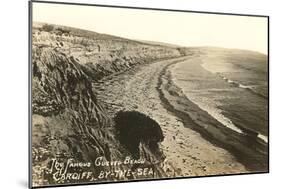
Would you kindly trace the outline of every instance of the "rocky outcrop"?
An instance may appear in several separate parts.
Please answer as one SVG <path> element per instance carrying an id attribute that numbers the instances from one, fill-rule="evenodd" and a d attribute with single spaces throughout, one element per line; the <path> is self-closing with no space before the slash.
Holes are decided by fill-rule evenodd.
<path id="1" fill-rule="evenodd" d="M 117 131 L 117 135 L 121 143 L 124 144 L 136 159 L 140 157 L 140 152 L 139 147 L 140 143 L 146 145 L 151 151 L 155 152 L 159 152 L 159 148 L 158 143 L 164 141 L 164 136 L 161 128 L 159 124 L 154 120 L 148 116 L 142 113 L 135 111 L 119 111 L 114 118 L 115 122 L 115 126 Z"/>

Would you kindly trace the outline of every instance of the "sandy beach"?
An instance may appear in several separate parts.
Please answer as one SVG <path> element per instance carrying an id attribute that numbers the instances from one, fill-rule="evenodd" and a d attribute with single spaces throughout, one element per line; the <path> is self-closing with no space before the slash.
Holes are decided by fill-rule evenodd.
<path id="1" fill-rule="evenodd" d="M 190 57 L 185 57 L 160 61 L 149 64 L 136 67 L 129 70 L 123 73 L 106 78 L 94 86 L 98 91 L 97 97 L 103 101 L 107 106 L 108 113 L 112 118 L 115 113 L 121 110 L 135 110 L 148 115 L 159 123 L 163 131 L 165 138 L 160 146 L 163 151 L 166 158 L 164 162 L 163 168 L 167 175 L 172 177 L 191 176 L 196 176 L 243 173 L 249 172 L 245 166 L 239 162 L 231 153 L 224 149 L 215 145 L 207 140 L 198 132 L 191 128 L 196 127 L 195 123 L 190 121 L 188 128 L 185 122 L 174 112 L 168 110 L 167 105 L 161 96 L 159 91 L 163 89 L 163 82 L 161 85 L 161 80 L 165 78 L 164 72 L 167 67 L 176 63 L 190 59 Z"/>

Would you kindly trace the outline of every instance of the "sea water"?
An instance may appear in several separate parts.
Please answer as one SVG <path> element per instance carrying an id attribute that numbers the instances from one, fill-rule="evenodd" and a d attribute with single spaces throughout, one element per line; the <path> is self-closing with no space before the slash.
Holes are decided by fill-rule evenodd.
<path id="1" fill-rule="evenodd" d="M 251 133 L 256 133 L 258 137 L 266 142 L 268 141 L 268 101 L 267 68 L 267 56 L 253 53 L 248 54 L 246 53 L 216 52 L 215 55 L 207 52 L 204 56 L 196 57 L 192 57 L 188 60 L 174 65 L 170 68 L 173 80 L 176 85 L 181 88 L 187 98 L 199 106 L 199 108 L 206 112 L 225 126 L 237 132 L 242 133 L 247 131 L 251 131 Z"/>

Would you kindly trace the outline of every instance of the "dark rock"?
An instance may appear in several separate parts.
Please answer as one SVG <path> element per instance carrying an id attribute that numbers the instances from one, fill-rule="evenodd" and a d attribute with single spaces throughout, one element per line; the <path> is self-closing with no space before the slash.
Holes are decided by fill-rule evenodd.
<path id="1" fill-rule="evenodd" d="M 140 142 L 147 145 L 152 152 L 158 150 L 158 142 L 162 142 L 164 138 L 162 130 L 159 124 L 148 116 L 139 112 L 135 111 L 121 111 L 117 113 L 114 119 L 116 124 L 115 126 L 118 133 L 119 139 L 122 144 L 132 153 L 132 155 L 138 158 L 139 156 L 139 146 Z"/>

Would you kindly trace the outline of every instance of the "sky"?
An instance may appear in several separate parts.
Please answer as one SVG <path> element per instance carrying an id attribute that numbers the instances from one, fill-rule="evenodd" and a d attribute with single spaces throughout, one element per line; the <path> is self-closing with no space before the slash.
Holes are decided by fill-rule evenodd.
<path id="1" fill-rule="evenodd" d="M 135 9 L 115 8 L 89 6 L 60 4 L 39 3 L 33 2 L 33 21 L 50 23 L 80 28 L 102 33 L 133 39 L 164 42 L 184 46 L 212 46 L 252 50 L 267 54 L 267 46 L 268 42 L 267 35 L 267 18 L 263 17 L 235 16 L 228 15 L 208 14 L 185 12 L 179 12 L 163 11 Z"/>

